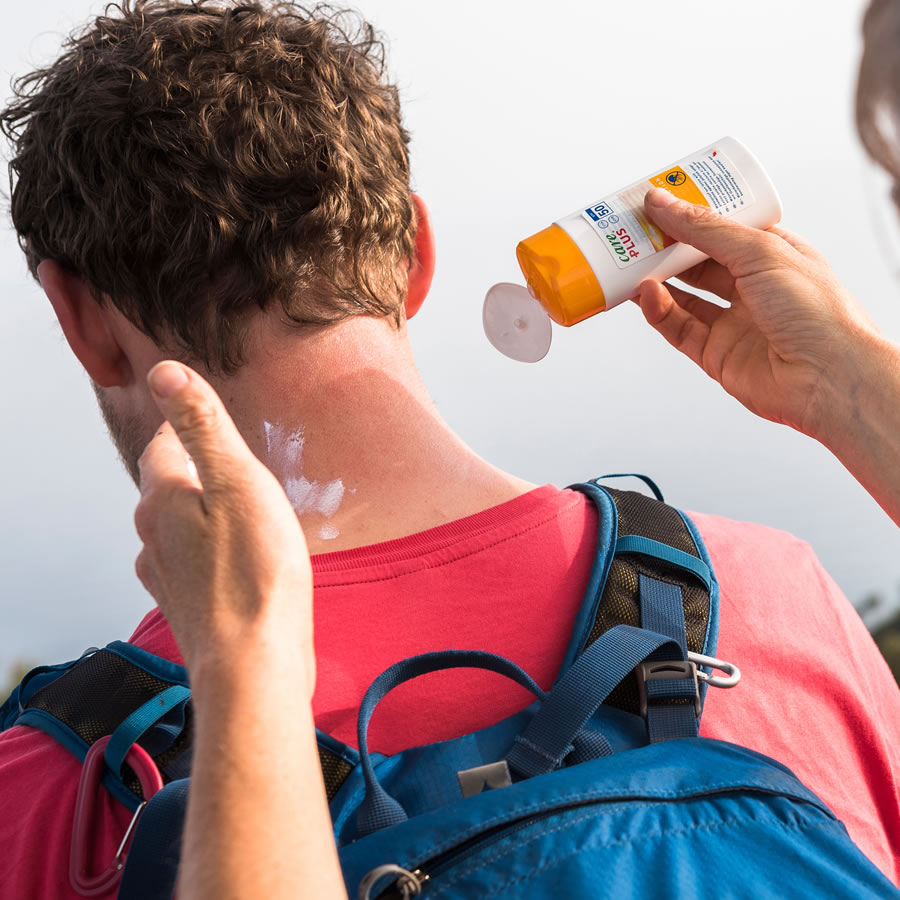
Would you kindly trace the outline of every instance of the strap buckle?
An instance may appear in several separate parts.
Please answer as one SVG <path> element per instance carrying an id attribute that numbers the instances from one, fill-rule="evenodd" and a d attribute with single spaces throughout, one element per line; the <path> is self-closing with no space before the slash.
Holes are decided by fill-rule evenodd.
<path id="1" fill-rule="evenodd" d="M 640 713 L 643 718 L 647 718 L 649 704 L 681 699 L 693 701 L 696 717 L 701 715 L 701 706 L 697 667 L 696 662 L 689 660 L 652 660 L 641 663 L 634 669 L 637 676 L 640 702 Z M 653 682 L 682 682 L 682 684 L 668 686 L 660 685 L 654 691 Z"/>
<path id="2" fill-rule="evenodd" d="M 111 891 L 121 878 L 124 864 L 123 858 L 127 844 L 142 811 L 151 797 L 163 787 L 162 777 L 151 756 L 139 744 L 133 744 L 126 756 L 126 761 L 138 777 L 145 799 L 137 808 L 110 865 L 98 874 L 89 874 L 90 846 L 89 835 L 94 823 L 94 812 L 104 767 L 104 753 L 111 736 L 101 738 L 90 747 L 84 760 L 76 799 L 69 867 L 69 879 L 72 887 L 80 896 L 90 897 L 101 896 Z"/>

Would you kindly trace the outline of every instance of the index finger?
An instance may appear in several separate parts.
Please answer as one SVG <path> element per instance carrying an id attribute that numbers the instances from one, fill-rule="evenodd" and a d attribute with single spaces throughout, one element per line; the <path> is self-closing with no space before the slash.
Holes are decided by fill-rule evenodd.
<path id="1" fill-rule="evenodd" d="M 826 262 L 824 257 L 820 251 L 801 236 L 787 229 L 777 226 L 773 226 L 767 230 L 776 235 L 788 244 L 804 257 L 818 263 Z"/>
<path id="2" fill-rule="evenodd" d="M 680 200 L 664 189 L 654 188 L 647 193 L 644 204 L 646 213 L 663 232 L 675 240 L 691 245 L 726 267 L 735 278 L 750 274 L 762 267 L 771 267 L 781 260 L 784 242 L 780 237 L 723 216 L 709 208 Z"/>
<path id="3" fill-rule="evenodd" d="M 205 495 L 209 496 L 231 489 L 238 471 L 258 462 L 247 446 L 216 392 L 198 373 L 183 364 L 173 361 L 165 361 L 157 364 L 148 374 L 148 383 L 158 406 L 194 463 Z"/>

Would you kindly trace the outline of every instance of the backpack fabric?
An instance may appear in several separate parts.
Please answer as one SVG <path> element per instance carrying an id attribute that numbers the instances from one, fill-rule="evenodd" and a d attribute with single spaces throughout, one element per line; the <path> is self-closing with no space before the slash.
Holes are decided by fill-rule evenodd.
<path id="1" fill-rule="evenodd" d="M 348 895 L 362 898 L 604 896 L 619 898 L 722 897 L 900 897 L 900 892 L 865 858 L 827 807 L 784 766 L 751 750 L 697 736 L 706 686 L 730 686 L 739 675 L 722 678 L 715 669 L 734 670 L 714 658 L 718 623 L 718 586 L 704 545 L 688 516 L 664 504 L 656 486 L 647 480 L 659 500 L 590 483 L 573 486 L 595 501 L 600 521 L 596 557 L 567 653 L 554 686 L 546 693 L 510 660 L 477 650 L 443 650 L 400 661 L 377 678 L 361 703 L 357 750 L 319 733 L 319 754 Z M 0 710 L 0 728 L 22 723 L 43 729 L 83 760 L 92 743 L 106 736 L 104 785 L 132 810 L 141 806 L 142 788 L 124 760 L 136 741 L 152 756 L 167 783 L 141 813 L 118 895 L 127 899 L 172 897 L 177 870 L 190 764 L 190 702 L 185 669 L 118 642 L 72 663 L 33 671 Z M 426 673 L 460 666 L 482 667 L 517 680 L 537 697 L 530 707 L 482 731 L 391 755 L 368 753 L 366 731 L 378 703 L 395 686 Z"/>

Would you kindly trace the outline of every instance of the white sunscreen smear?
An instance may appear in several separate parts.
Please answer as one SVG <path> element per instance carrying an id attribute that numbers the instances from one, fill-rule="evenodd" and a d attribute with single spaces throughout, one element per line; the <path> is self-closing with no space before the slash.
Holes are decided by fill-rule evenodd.
<path id="1" fill-rule="evenodd" d="M 270 468 L 280 481 L 291 504 L 297 514 L 320 513 L 326 520 L 317 534 L 321 540 L 331 540 L 339 537 L 339 530 L 329 520 L 337 512 L 346 492 L 342 479 L 322 482 L 307 479 L 302 473 L 302 459 L 305 440 L 303 427 L 290 431 L 283 425 L 264 422 L 267 450 Z"/>

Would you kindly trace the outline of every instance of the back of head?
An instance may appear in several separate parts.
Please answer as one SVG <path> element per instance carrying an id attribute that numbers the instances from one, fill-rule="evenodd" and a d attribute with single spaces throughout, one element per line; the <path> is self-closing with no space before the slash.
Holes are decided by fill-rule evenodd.
<path id="1" fill-rule="evenodd" d="M 406 286 L 405 271 L 414 254 L 415 214 L 409 191 L 408 135 L 402 124 L 397 91 L 386 79 L 383 47 L 371 26 L 351 13 L 322 6 L 307 10 L 292 2 L 124 0 L 68 39 L 57 61 L 15 82 L 15 97 L 0 119 L 12 145 L 12 218 L 33 274 L 42 259 L 52 259 L 86 279 L 100 303 L 111 302 L 142 332 L 215 370 L 232 371 L 241 364 L 247 325 L 254 312 L 278 303 L 291 323 L 321 325 L 359 314 L 400 319 Z"/>

